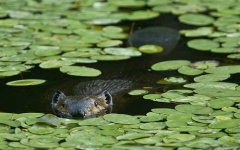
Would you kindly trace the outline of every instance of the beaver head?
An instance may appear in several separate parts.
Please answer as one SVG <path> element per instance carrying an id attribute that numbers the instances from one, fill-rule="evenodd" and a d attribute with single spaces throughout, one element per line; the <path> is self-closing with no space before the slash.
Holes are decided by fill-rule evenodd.
<path id="1" fill-rule="evenodd" d="M 65 118 L 81 117 L 85 117 L 84 118 L 97 116 L 97 115 L 111 112 L 113 103 L 112 102 L 112 98 L 111 94 L 107 91 L 104 91 L 98 95 L 94 96 L 93 95 L 87 96 L 67 96 L 62 92 L 58 90 L 59 91 L 55 92 L 52 98 L 52 102 L 51 104 L 53 111 L 57 116 Z"/>

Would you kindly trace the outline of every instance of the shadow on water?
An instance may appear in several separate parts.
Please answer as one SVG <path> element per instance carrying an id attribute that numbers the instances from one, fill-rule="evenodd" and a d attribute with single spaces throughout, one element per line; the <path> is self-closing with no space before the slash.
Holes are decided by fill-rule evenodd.
<path id="1" fill-rule="evenodd" d="M 20 113 L 25 112 L 35 112 L 52 113 L 50 105 L 52 95 L 56 90 L 60 89 L 64 92 L 74 87 L 77 83 L 97 79 L 125 79 L 132 80 L 138 84 L 148 87 L 151 86 L 155 87 L 159 93 L 163 92 L 167 88 L 174 88 L 172 87 L 166 87 L 161 85 L 157 85 L 155 81 L 170 75 L 178 75 L 176 71 L 162 72 L 155 72 L 150 70 L 151 65 L 160 61 L 179 59 L 184 59 L 193 61 L 214 59 L 220 61 L 226 56 L 191 50 L 186 46 L 186 38 L 181 37 L 181 38 L 176 47 L 166 56 L 162 56 L 161 54 L 155 55 L 147 55 L 140 57 L 133 58 L 128 60 L 107 62 L 99 62 L 95 64 L 83 64 L 83 65 L 96 68 L 102 70 L 102 75 L 96 78 L 85 78 L 65 75 L 56 69 L 46 70 L 48 69 L 41 69 L 37 67 L 29 71 L 17 76 L 6 78 L 0 80 L 0 89 L 1 93 L 0 110 L 4 112 Z M 114 102 L 113 112 L 140 115 L 149 112 L 151 108 L 164 107 L 174 107 L 175 104 L 160 103 L 142 99 L 141 96 L 134 96 L 125 95 L 126 102 L 122 103 L 118 102 Z M 135 22 L 135 29 L 151 26 L 164 26 L 177 29 L 178 30 L 184 28 L 190 28 L 190 27 L 179 24 L 176 17 L 171 15 L 161 15 L 159 18 L 146 21 Z M 33 78 L 47 79 L 47 83 L 39 86 L 21 87 L 10 87 L 5 85 L 8 81 L 23 79 L 30 79 Z M 181 89 L 181 86 L 177 87 Z"/>

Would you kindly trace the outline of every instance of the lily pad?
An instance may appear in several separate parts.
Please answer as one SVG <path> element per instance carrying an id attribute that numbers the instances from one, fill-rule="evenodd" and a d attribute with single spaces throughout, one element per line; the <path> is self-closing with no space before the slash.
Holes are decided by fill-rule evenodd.
<path id="1" fill-rule="evenodd" d="M 157 45 L 143 45 L 139 47 L 139 51 L 143 53 L 149 54 L 153 54 L 162 52 L 163 50 L 163 48 Z"/>
<path id="2" fill-rule="evenodd" d="M 115 55 L 130 56 L 141 56 L 141 53 L 139 51 L 128 48 L 105 48 L 104 51 L 109 54 Z"/>
<path id="3" fill-rule="evenodd" d="M 214 73 L 216 74 L 208 74 L 199 76 L 194 78 L 194 81 L 197 82 L 211 82 L 222 81 L 228 79 L 230 76 L 230 74 L 226 74 L 222 73 L 223 74 L 218 74 Z"/>
<path id="4" fill-rule="evenodd" d="M 130 58 L 130 56 L 116 55 L 100 55 L 96 56 L 92 56 L 91 59 L 93 59 L 103 61 L 112 61 L 125 60 Z"/>
<path id="5" fill-rule="evenodd" d="M 36 134 L 42 135 L 47 134 L 53 133 L 54 131 L 54 129 L 47 125 L 34 125 L 28 129 L 31 133 Z"/>
<path id="6" fill-rule="evenodd" d="M 202 74 L 204 72 L 201 70 L 192 68 L 188 66 L 184 66 L 180 68 L 179 67 L 178 72 L 182 74 L 187 75 L 193 76 Z"/>
<path id="7" fill-rule="evenodd" d="M 102 117 L 104 118 L 104 119 L 110 122 L 112 122 L 122 124 L 138 124 L 140 121 L 134 116 L 127 115 L 123 114 L 108 114 Z"/>
<path id="8" fill-rule="evenodd" d="M 42 62 L 39 66 L 42 68 L 47 69 L 54 68 L 58 68 L 62 66 L 66 66 L 74 64 L 74 63 L 69 61 L 55 60 L 47 60 L 49 61 Z"/>
<path id="9" fill-rule="evenodd" d="M 197 69 L 201 69 L 202 70 L 218 66 L 220 63 L 219 61 L 213 60 L 205 60 L 203 61 L 199 61 L 193 62 L 191 65 L 190 63 L 190 67 Z"/>
<path id="10" fill-rule="evenodd" d="M 134 90 L 129 92 L 128 94 L 131 95 L 144 95 L 148 93 L 148 91 L 147 90 L 143 90 L 139 89 L 140 90 Z"/>
<path id="11" fill-rule="evenodd" d="M 24 80 L 18 80 L 12 81 L 7 83 L 6 85 L 13 86 L 29 86 L 42 84 L 46 82 L 46 80 L 38 79 L 26 79 Z"/>
<path id="12" fill-rule="evenodd" d="M 209 107 L 194 105 L 184 104 L 180 104 L 182 105 L 177 105 L 175 108 L 176 110 L 184 113 L 200 114 L 207 114 L 205 115 L 212 113 L 213 111 L 213 109 Z"/>
<path id="13" fill-rule="evenodd" d="M 179 17 L 179 21 L 183 23 L 185 23 L 191 25 L 201 26 L 208 25 L 214 22 L 214 19 L 211 17 L 206 15 L 200 14 L 192 14 L 186 13 L 188 14 L 184 14 L 180 16 Z"/>
<path id="14" fill-rule="evenodd" d="M 220 72 L 220 74 L 224 73 L 227 74 L 231 74 L 240 73 L 240 65 L 230 65 L 228 66 L 220 66 L 212 68 L 207 68 L 209 69 L 205 70 L 205 72 L 210 73 L 214 73 L 219 74 Z"/>
<path id="15" fill-rule="evenodd" d="M 77 76 L 92 77 L 99 76 L 101 73 L 101 71 L 96 69 L 83 66 L 64 66 L 60 68 L 60 71 L 64 73 L 66 73 L 70 75 Z"/>
<path id="16" fill-rule="evenodd" d="M 228 120 L 224 120 L 216 121 L 210 124 L 209 127 L 212 128 L 220 129 L 227 128 L 235 127 L 239 125 L 240 123 L 240 119 L 232 119 Z"/>
<path id="17" fill-rule="evenodd" d="M 131 140 L 147 137 L 151 137 L 152 135 L 153 134 L 141 133 L 128 133 L 117 137 L 118 140 Z"/>
<path id="18" fill-rule="evenodd" d="M 157 63 L 151 66 L 151 69 L 155 71 L 161 71 L 172 70 L 176 70 L 184 66 L 188 66 L 190 63 L 190 61 L 184 60 L 171 60 L 169 61 L 165 61 Z"/>
<path id="19" fill-rule="evenodd" d="M 215 48 L 219 47 L 219 43 L 216 42 L 212 40 L 206 39 L 193 39 L 195 40 L 191 40 L 187 42 L 188 47 L 198 50 L 203 51 L 208 51 Z"/>

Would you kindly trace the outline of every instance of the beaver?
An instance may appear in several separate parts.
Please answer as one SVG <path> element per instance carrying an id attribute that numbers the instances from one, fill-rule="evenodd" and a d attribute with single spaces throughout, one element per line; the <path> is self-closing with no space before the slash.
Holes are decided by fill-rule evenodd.
<path id="1" fill-rule="evenodd" d="M 114 80 L 98 80 L 88 81 L 81 83 L 77 84 L 72 90 L 73 96 L 66 96 L 63 92 L 59 90 L 54 93 L 53 95 L 51 104 L 54 114 L 60 117 L 65 118 L 83 117 L 84 118 L 94 117 L 107 113 L 111 113 L 113 104 L 113 99 L 116 100 L 120 98 L 125 94 L 131 89 L 133 88 L 133 82 L 128 80 L 112 79 Z"/>

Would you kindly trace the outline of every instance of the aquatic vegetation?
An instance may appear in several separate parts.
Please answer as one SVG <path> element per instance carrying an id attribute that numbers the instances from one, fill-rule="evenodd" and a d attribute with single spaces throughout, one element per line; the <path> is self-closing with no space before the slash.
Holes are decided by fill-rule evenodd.
<path id="1" fill-rule="evenodd" d="M 240 114 L 239 107 L 240 87 L 239 83 L 230 83 L 233 76 L 240 73 L 240 66 L 237 62 L 240 58 L 239 49 L 240 45 L 239 12 L 240 0 L 220 0 L 216 1 L 200 0 L 191 1 L 181 0 L 126 0 L 122 1 L 110 0 L 103 1 L 99 0 L 87 0 L 81 1 L 71 0 L 67 1 L 55 0 L 25 0 L 19 1 L 9 0 L 0 2 L 0 78 L 12 76 L 28 71 L 36 65 L 43 69 L 59 68 L 60 72 L 75 76 L 88 77 L 95 77 L 103 74 L 98 68 L 86 67 L 86 63 L 98 63 L 98 61 L 116 61 L 157 54 L 163 51 L 174 49 L 180 38 L 179 33 L 186 38 L 189 49 L 214 54 L 226 54 L 226 59 L 231 59 L 235 62 L 228 65 L 221 60 L 198 60 L 194 62 L 180 58 L 176 60 L 160 60 L 149 66 L 149 70 L 155 73 L 172 72 L 183 76 L 168 76 L 156 81 L 160 86 L 177 85 L 179 87 L 164 92 L 139 89 L 129 92 L 131 96 L 139 96 L 146 100 L 164 103 L 176 103 L 176 108 L 154 108 L 145 115 L 137 116 L 122 114 L 108 114 L 102 117 L 83 120 L 59 118 L 50 114 L 32 113 L 15 114 L 11 113 L 0 113 L 0 149 L 30 149 L 34 148 L 43 149 L 74 149 L 100 148 L 105 149 L 239 149 L 239 135 Z M 164 27 L 151 27 L 134 31 L 118 24 L 124 21 L 141 21 L 159 17 L 163 13 L 170 13 L 178 17 L 178 21 L 191 27 L 179 31 Z M 8 82 L 7 85 L 14 86 L 27 86 L 45 83 L 44 79 L 27 79 Z M 143 33 L 150 33 L 154 36 L 167 37 L 169 38 L 150 38 L 146 40 Z M 125 47 L 125 43 L 135 47 Z"/>

